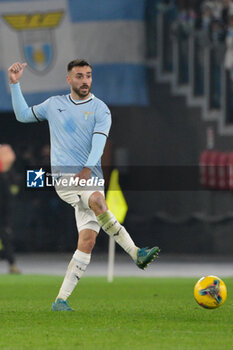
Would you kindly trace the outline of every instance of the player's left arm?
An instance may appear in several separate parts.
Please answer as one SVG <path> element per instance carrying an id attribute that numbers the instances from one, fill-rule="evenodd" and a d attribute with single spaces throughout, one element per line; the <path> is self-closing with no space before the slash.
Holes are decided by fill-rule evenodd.
<path id="1" fill-rule="evenodd" d="M 78 179 L 82 179 L 89 180 L 92 170 L 91 169 L 97 164 L 103 153 L 107 138 L 110 130 L 111 124 L 111 115 L 110 111 L 105 104 L 97 111 L 96 116 L 96 121 L 93 133 L 92 140 L 92 145 L 90 153 L 86 163 L 83 168 L 79 173 L 74 176 L 80 178 Z"/>
<path id="2" fill-rule="evenodd" d="M 93 134 L 92 141 L 92 147 L 87 161 L 84 167 L 79 173 L 74 176 L 76 177 L 74 178 L 79 177 L 79 179 L 83 179 L 88 180 L 90 177 L 92 170 L 91 170 L 97 163 L 101 157 L 103 153 L 107 138 L 104 134 L 97 134 Z"/>

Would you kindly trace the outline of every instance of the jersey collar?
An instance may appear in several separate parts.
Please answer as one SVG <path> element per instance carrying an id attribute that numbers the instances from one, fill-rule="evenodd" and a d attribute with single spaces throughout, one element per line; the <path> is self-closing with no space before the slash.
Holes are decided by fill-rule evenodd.
<path id="1" fill-rule="evenodd" d="M 68 95 L 69 98 L 71 102 L 75 104 L 75 105 L 79 105 L 90 102 L 90 101 L 94 99 L 95 95 L 94 97 L 94 94 L 91 93 L 90 97 L 88 99 L 84 100 L 79 100 L 81 101 L 74 100 L 71 96 L 71 94 Z"/>

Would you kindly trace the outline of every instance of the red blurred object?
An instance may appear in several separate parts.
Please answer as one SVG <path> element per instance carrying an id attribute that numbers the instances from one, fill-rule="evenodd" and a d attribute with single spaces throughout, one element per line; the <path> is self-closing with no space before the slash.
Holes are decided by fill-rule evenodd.
<path id="1" fill-rule="evenodd" d="M 231 153 L 228 153 L 228 165 L 229 181 L 229 189 L 232 190 L 233 190 L 233 152 L 229 152 Z"/>
<path id="2" fill-rule="evenodd" d="M 213 189 L 217 189 L 218 187 L 218 166 L 219 158 L 221 153 L 217 151 L 214 151 L 207 150 L 203 151 L 200 157 L 200 164 L 199 162 L 200 168 L 200 183 L 205 187 Z"/>
<path id="3" fill-rule="evenodd" d="M 200 156 L 199 166 L 200 168 L 200 184 L 205 187 L 209 186 L 208 185 L 208 167 L 211 155 L 211 151 L 207 150 L 206 150 L 202 152 Z"/>
<path id="4" fill-rule="evenodd" d="M 218 183 L 217 185 L 218 189 L 223 190 L 228 190 L 229 188 L 229 153 L 225 152 L 220 152 L 218 160 L 218 164 L 217 171 L 218 175 L 217 177 Z M 233 153 L 232 155 L 232 162 L 233 160 Z M 233 162 L 232 165 L 233 167 Z M 233 179 L 232 180 L 233 182 Z"/>
<path id="5" fill-rule="evenodd" d="M 217 151 L 211 151 L 210 154 L 209 163 L 207 168 L 208 176 L 208 182 L 207 186 L 212 189 L 217 189 L 218 187 L 219 180 L 218 175 L 218 168 L 219 160 L 221 152 Z"/>

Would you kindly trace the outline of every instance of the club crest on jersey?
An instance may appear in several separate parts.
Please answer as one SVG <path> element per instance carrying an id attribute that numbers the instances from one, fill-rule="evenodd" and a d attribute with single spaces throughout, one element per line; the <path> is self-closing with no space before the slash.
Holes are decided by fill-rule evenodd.
<path id="1" fill-rule="evenodd" d="M 84 115 L 84 119 L 87 120 L 88 120 L 89 115 L 93 114 L 93 112 L 83 111 Z"/>
<path id="2" fill-rule="evenodd" d="M 5 21 L 10 27 L 18 32 L 19 38 L 20 49 L 24 58 L 27 62 L 30 69 L 35 73 L 41 74 L 42 73 L 46 73 L 50 68 L 54 59 L 55 53 L 55 43 L 53 30 L 59 26 L 64 13 L 63 11 L 57 11 L 53 12 L 24 14 L 6 14 L 2 16 Z"/>

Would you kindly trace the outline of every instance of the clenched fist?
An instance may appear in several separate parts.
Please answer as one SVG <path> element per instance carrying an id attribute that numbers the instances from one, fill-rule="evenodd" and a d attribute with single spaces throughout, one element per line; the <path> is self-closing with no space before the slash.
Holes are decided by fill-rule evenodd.
<path id="1" fill-rule="evenodd" d="M 16 84 L 18 82 L 21 77 L 23 73 L 24 68 L 27 66 L 27 63 L 24 63 L 16 62 L 9 67 L 8 72 L 9 79 L 11 84 Z"/>

